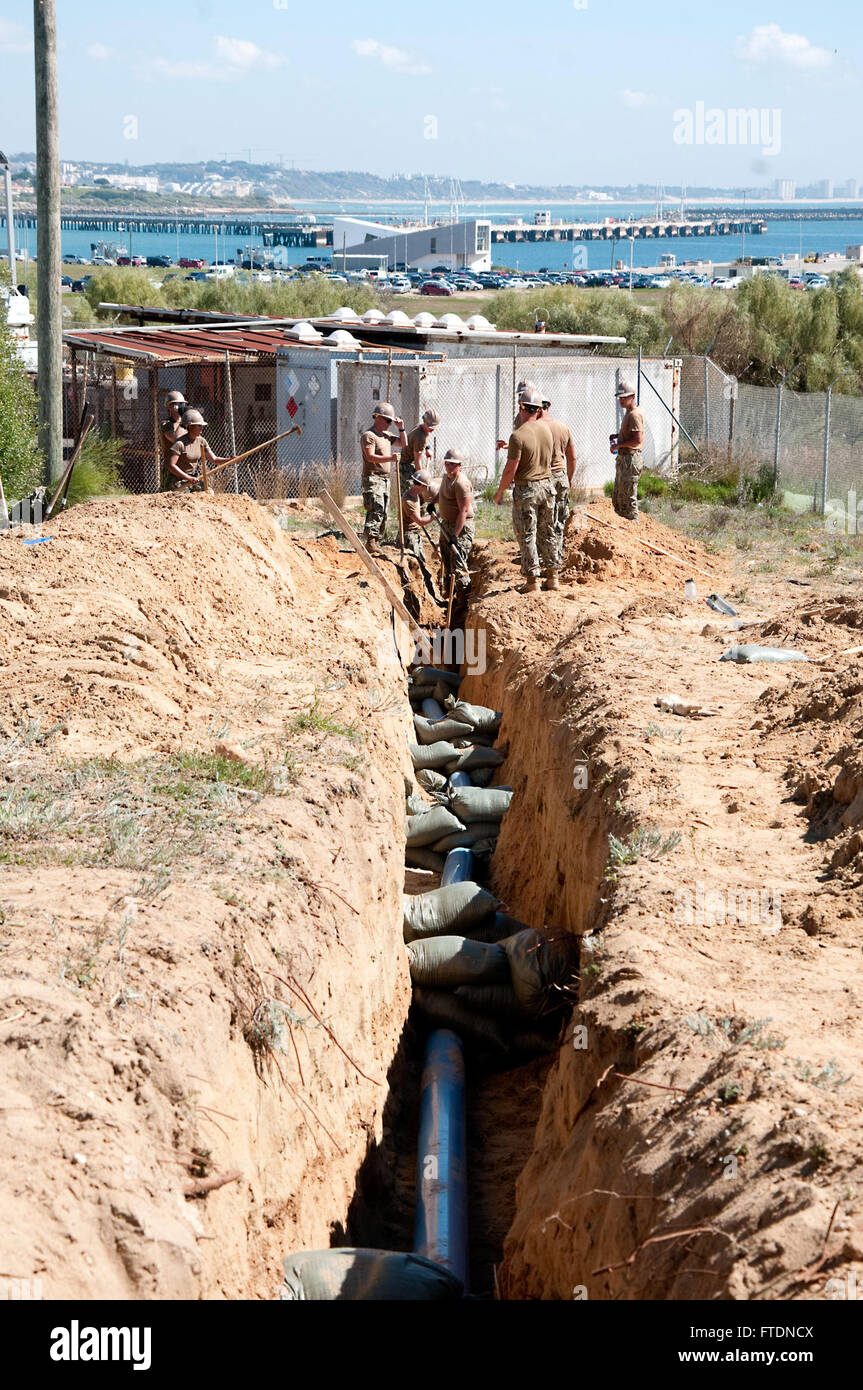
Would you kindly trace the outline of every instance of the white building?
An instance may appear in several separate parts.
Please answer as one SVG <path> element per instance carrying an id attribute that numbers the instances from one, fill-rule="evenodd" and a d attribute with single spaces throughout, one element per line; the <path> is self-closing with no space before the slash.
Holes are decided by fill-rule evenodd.
<path id="1" fill-rule="evenodd" d="M 409 229 L 387 227 L 354 219 L 337 218 L 334 225 L 333 248 L 333 265 L 338 266 L 339 253 L 356 256 L 385 257 L 388 269 L 401 265 L 408 268 L 429 269 L 442 264 L 451 270 L 463 269 L 486 270 L 491 269 L 491 223 L 487 220 L 471 219 L 437 226 Z"/>

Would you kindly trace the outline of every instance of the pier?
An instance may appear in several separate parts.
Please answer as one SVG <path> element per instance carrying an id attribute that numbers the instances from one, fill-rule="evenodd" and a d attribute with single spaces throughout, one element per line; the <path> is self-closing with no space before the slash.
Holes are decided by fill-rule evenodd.
<path id="1" fill-rule="evenodd" d="M 741 234 L 761 235 L 767 232 L 767 222 L 761 218 L 731 218 L 722 216 L 695 220 L 667 219 L 643 219 L 612 222 L 562 222 L 539 224 L 521 222 L 492 224 L 492 243 L 548 242 L 637 239 L 714 236 Z"/>

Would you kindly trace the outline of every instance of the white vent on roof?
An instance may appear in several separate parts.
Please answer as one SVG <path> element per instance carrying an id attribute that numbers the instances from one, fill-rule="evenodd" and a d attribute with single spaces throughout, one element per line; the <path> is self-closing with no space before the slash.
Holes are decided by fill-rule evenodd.
<path id="1" fill-rule="evenodd" d="M 314 342 L 318 343 L 322 341 L 322 334 L 316 330 L 310 322 L 306 321 L 300 321 L 285 330 L 285 337 L 294 340 L 305 342 Z"/>
<path id="2" fill-rule="evenodd" d="M 415 315 L 413 322 L 416 327 L 420 329 L 427 329 L 435 323 L 435 319 L 434 315 L 427 311 L 421 311 Z"/>
<path id="3" fill-rule="evenodd" d="M 435 326 L 449 330 L 465 329 L 465 324 L 462 318 L 458 315 L 454 313 L 445 313 L 436 320 Z"/>
<path id="4" fill-rule="evenodd" d="M 372 308 L 366 311 L 362 317 L 362 321 L 369 324 L 379 323 L 385 321 L 385 315 L 381 310 Z"/>
<path id="5" fill-rule="evenodd" d="M 346 306 L 341 306 L 332 314 L 328 316 L 331 320 L 342 322 L 360 322 L 359 317 L 356 311 Z"/>
<path id="6" fill-rule="evenodd" d="M 324 341 L 331 346 L 343 348 L 359 348 L 361 345 L 355 337 L 348 331 L 344 329 L 338 329 L 329 334 Z"/>
<path id="7" fill-rule="evenodd" d="M 492 326 L 488 320 L 481 314 L 473 314 L 468 319 L 465 326 L 470 330 L 475 331 L 491 331 Z"/>
<path id="8" fill-rule="evenodd" d="M 401 310 L 395 309 L 387 315 L 385 321 L 394 326 L 411 326 L 411 320 L 405 312 Z"/>

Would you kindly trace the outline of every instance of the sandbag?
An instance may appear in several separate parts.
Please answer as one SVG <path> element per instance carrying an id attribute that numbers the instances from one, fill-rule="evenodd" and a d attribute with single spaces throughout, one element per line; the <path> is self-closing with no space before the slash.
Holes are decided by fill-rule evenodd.
<path id="1" fill-rule="evenodd" d="M 433 808 L 423 796 L 416 794 L 411 794 L 406 799 L 406 815 L 411 816 L 419 815 Z"/>
<path id="2" fill-rule="evenodd" d="M 422 769 L 417 772 L 417 782 L 426 792 L 437 793 L 444 792 L 447 786 L 448 779 L 445 775 L 434 770 L 428 769 Z"/>
<path id="3" fill-rule="evenodd" d="M 503 818 L 509 808 L 514 793 L 498 788 L 485 789 L 474 787 L 457 788 L 450 796 L 450 805 L 452 810 L 464 823 L 498 821 Z"/>
<path id="4" fill-rule="evenodd" d="M 499 904 L 496 898 L 474 882 L 464 881 L 439 888 L 428 893 L 404 897 L 404 941 L 434 936 L 458 934 L 471 935 L 471 928 L 493 918 Z"/>
<path id="5" fill-rule="evenodd" d="M 438 874 L 442 873 L 445 861 L 445 855 L 437 853 L 430 849 L 423 847 L 412 848 L 408 846 L 405 851 L 405 862 L 408 867 L 429 870 Z"/>
<path id="6" fill-rule="evenodd" d="M 421 814 L 408 816 L 406 822 L 406 843 L 412 847 L 430 846 L 446 835 L 465 830 L 465 825 L 455 816 L 443 806 L 438 806 Z"/>
<path id="7" fill-rule="evenodd" d="M 412 1253 L 396 1253 L 370 1249 L 340 1247 L 318 1251 L 310 1251 L 288 1256 L 283 1261 L 285 1276 L 279 1295 L 280 1301 L 436 1301 L 461 1299 L 463 1291 L 462 1283 L 447 1269 Z"/>
<path id="8" fill-rule="evenodd" d="M 458 773 L 470 773 L 471 778 L 479 767 L 500 767 L 504 761 L 503 754 L 495 748 L 485 748 L 481 745 L 471 743 L 458 758 L 454 771 Z"/>
<path id="9" fill-rule="evenodd" d="M 453 686 L 443 681 L 439 681 L 434 687 L 432 693 L 432 697 L 443 707 L 447 700 L 452 697 Z"/>
<path id="10" fill-rule="evenodd" d="M 496 984 L 468 985 L 457 987 L 453 992 L 455 998 L 469 1007 L 482 1013 L 498 1016 L 505 1020 L 523 1021 L 529 1016 L 515 993 L 511 981 Z"/>
<path id="11" fill-rule="evenodd" d="M 475 840 L 471 848 L 475 857 L 482 858 L 492 855 L 496 847 L 497 837 L 488 836 L 483 838 Z"/>
<path id="12" fill-rule="evenodd" d="M 421 714 L 414 714 L 414 723 L 418 742 L 426 746 L 442 740 L 453 740 L 464 737 L 467 726 L 457 720 L 444 718 L 440 720 L 431 721 Z"/>
<path id="13" fill-rule="evenodd" d="M 436 683 L 440 681 L 444 682 L 450 690 L 459 686 L 461 682 L 461 677 L 458 672 L 449 671 L 434 667 L 422 665 L 414 669 L 411 674 L 412 680 L 417 683 Z"/>
<path id="14" fill-rule="evenodd" d="M 764 647 L 754 644 L 732 645 L 719 659 L 721 662 L 730 661 L 739 663 L 772 662 L 780 663 L 811 660 L 808 656 L 798 650 L 770 647 Z"/>
<path id="15" fill-rule="evenodd" d="M 510 975 L 510 968 L 506 952 L 501 945 L 478 942 L 461 936 L 438 936 L 410 942 L 407 947 L 411 977 L 414 984 L 436 989 L 450 989 L 464 984 L 506 981 Z"/>
<path id="16" fill-rule="evenodd" d="M 441 769 L 457 762 L 460 755 L 459 751 L 451 742 L 442 741 L 426 745 L 409 743 L 408 748 L 415 770 L 432 769 Z"/>
<path id="17" fill-rule="evenodd" d="M 446 699 L 446 706 L 450 716 L 468 725 L 480 733 L 492 734 L 498 732 L 502 719 L 502 713 L 487 707 L 470 704 L 451 695 Z"/>
<path id="18" fill-rule="evenodd" d="M 433 849 L 439 852 L 446 853 L 453 849 L 463 847 L 471 847 L 481 840 L 496 840 L 500 827 L 498 822 L 478 822 L 468 824 L 462 832 L 452 833 L 433 843 Z"/>
<path id="19" fill-rule="evenodd" d="M 506 915 L 498 913 L 492 917 L 460 929 L 464 935 L 468 936 L 475 940 L 486 942 L 501 942 L 508 936 L 512 935 L 514 927 L 524 926 Z"/>
<path id="20" fill-rule="evenodd" d="M 521 1004 L 532 1017 L 537 1018 L 564 1005 L 569 997 L 562 991 L 574 983 L 577 958 L 577 943 L 573 937 L 568 936 L 550 940 L 534 928 L 526 928 L 498 943 L 507 956 L 513 988 Z"/>
<path id="21" fill-rule="evenodd" d="M 489 1045 L 501 1052 L 507 1052 L 507 1042 L 499 1023 L 494 1019 L 474 1010 L 448 991 L 416 987 L 413 992 L 413 1002 L 435 1024 L 453 1029 L 465 1038 Z"/>

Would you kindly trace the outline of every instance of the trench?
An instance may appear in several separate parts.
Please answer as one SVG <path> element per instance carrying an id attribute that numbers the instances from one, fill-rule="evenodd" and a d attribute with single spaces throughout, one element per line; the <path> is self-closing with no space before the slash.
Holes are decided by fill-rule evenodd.
<path id="1" fill-rule="evenodd" d="M 608 843 L 603 826 L 585 836 L 582 816 L 566 828 L 567 866 L 551 878 L 560 880 L 560 893 L 540 895 L 528 865 L 513 860 L 509 843 L 542 835 L 542 817 L 554 813 L 554 798 L 537 792 L 546 762 L 555 758 L 552 747 L 539 756 L 519 738 L 519 686 L 511 680 L 519 653 L 503 651 L 483 674 L 468 675 L 457 690 L 460 698 L 501 711 L 506 760 L 497 771 L 491 786 L 507 783 L 517 790 L 506 820 L 506 866 L 499 864 L 499 846 L 484 871 L 476 869 L 470 877 L 503 899 L 503 911 L 529 925 L 547 925 L 576 937 L 602 912 L 599 895 L 603 863 L 595 852 Z M 563 1018 L 557 1043 L 546 1054 L 530 1058 L 492 1058 L 467 1044 L 466 1073 L 468 1244 L 470 1297 L 484 1299 L 505 1297 L 499 1275 L 506 1240 L 516 1209 L 516 1186 L 530 1158 L 546 1086 L 566 1024 Z M 361 1168 L 342 1237 L 344 1244 L 391 1251 L 411 1251 L 417 1202 L 417 1142 L 423 1057 L 432 1028 L 414 1001 L 409 1012 L 400 1052 L 390 1069 L 383 1141 L 369 1152 Z M 431 892 L 441 881 L 437 874 L 406 868 L 405 893 L 418 894 Z M 484 586 L 480 569 L 471 606 L 462 616 L 463 628 L 469 630 Z M 587 824 L 607 818 L 591 805 L 584 810 Z M 553 690 L 538 692 L 543 708 L 555 697 Z"/>

